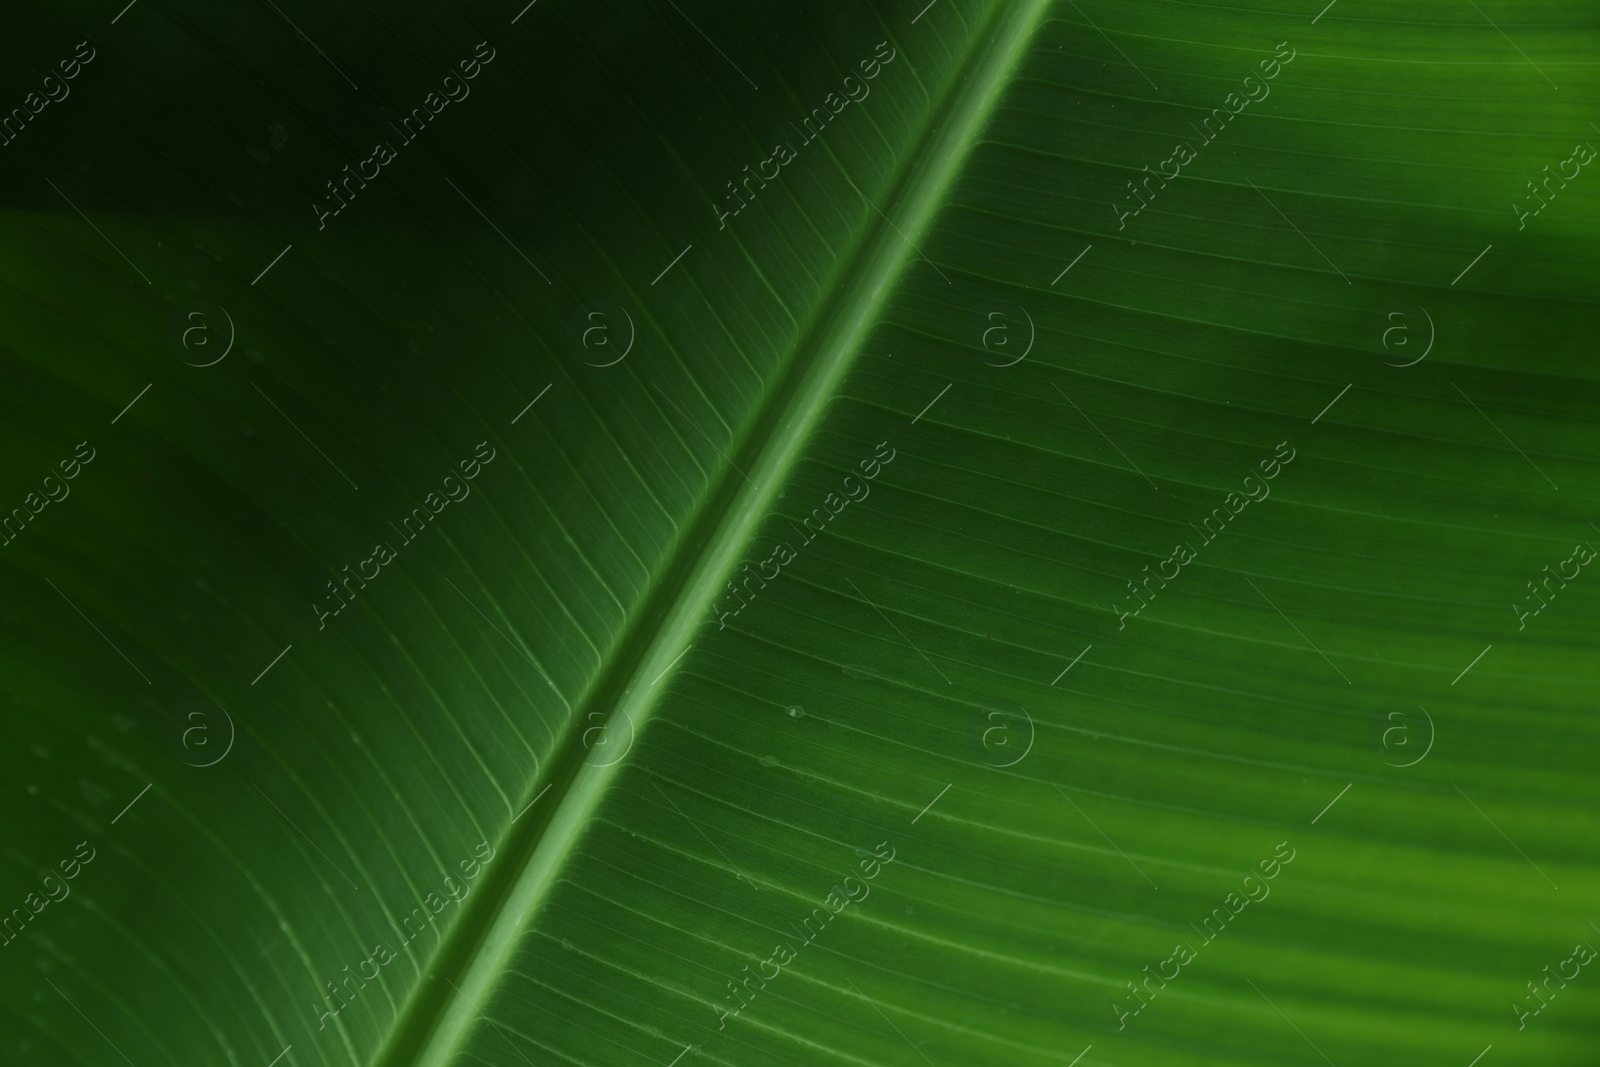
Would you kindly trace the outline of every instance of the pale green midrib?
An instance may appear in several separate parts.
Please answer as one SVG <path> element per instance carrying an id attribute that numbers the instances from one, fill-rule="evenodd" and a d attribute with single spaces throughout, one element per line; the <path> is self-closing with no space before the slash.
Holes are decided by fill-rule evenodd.
<path id="1" fill-rule="evenodd" d="M 935 129 L 926 133 L 900 185 L 904 195 L 883 207 L 900 229 L 879 222 L 861 243 L 843 281 L 857 289 L 802 338 L 800 345 L 817 353 L 776 417 L 757 420 L 756 426 L 776 426 L 747 472 L 757 488 L 743 484 L 632 675 L 609 725 L 626 716 L 642 732 L 666 684 L 652 681 L 672 666 L 707 619 L 710 607 L 771 508 L 781 487 L 858 352 L 879 311 L 916 253 L 911 245 L 919 243 L 1049 5 L 1049 0 L 1013 0 L 996 13 L 955 73 L 946 103 L 931 114 Z M 451 997 L 413 1054 L 381 1047 L 373 1059 L 426 1067 L 447 1067 L 461 1050 L 528 927 L 538 915 L 568 857 L 627 759 L 608 767 L 584 765 L 547 818 L 547 827 L 487 928 L 469 966 L 454 984 L 462 995 Z M 730 469 L 722 476 L 744 480 Z"/>

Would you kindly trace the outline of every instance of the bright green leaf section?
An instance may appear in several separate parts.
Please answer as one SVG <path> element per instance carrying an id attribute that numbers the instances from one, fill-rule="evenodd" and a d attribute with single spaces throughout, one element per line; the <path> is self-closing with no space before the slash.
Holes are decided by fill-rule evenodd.
<path id="1" fill-rule="evenodd" d="M 1600 993 L 1576 944 L 1600 942 L 1596 764 L 1596 375 L 1595 25 L 1583 4 L 1176 3 L 570 4 L 215 7 L 148 1 L 23 15 L 8 37 L 0 344 L 5 376 L 3 651 L 7 697 L 0 1042 L 7 1063 L 446 1064 L 1460 1064 L 1590 1062 Z"/>

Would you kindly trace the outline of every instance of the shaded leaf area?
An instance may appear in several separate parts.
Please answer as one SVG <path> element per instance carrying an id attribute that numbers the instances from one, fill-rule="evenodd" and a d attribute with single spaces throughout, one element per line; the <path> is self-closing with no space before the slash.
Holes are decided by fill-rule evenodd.
<path id="1" fill-rule="evenodd" d="M 711 204 L 743 167 L 771 154 L 765 101 L 819 102 L 887 33 L 872 11 L 821 21 L 796 4 L 769 10 L 757 32 L 732 8 L 695 22 L 720 38 L 737 35 L 764 79 L 756 98 L 682 15 L 637 4 L 517 12 L 488 7 L 222 10 L 141 3 L 119 18 L 84 4 L 9 41 L 19 102 L 43 69 L 87 36 L 98 54 L 5 150 L 11 198 L 4 272 L 8 506 L 61 489 L 42 481 L 85 440 L 94 457 L 5 544 L 5 683 L 13 708 L 3 762 L 11 825 L 3 884 L 19 909 L 2 974 L 7 1054 L 35 1062 L 95 1062 L 119 1049 L 137 1062 L 266 1063 L 292 1043 L 291 1063 L 370 1063 L 394 1031 L 443 945 L 494 907 L 511 820 L 551 782 L 553 755 L 592 726 L 580 713 L 693 536 L 705 500 L 865 226 L 868 210 L 797 181 L 768 188 L 795 228 L 754 212 L 720 232 Z M 795 170 L 829 173 L 862 156 L 850 177 L 869 195 L 893 172 L 897 145 L 918 138 L 964 43 L 955 35 L 881 71 L 899 89 L 839 115 Z M 496 54 L 412 144 L 384 132 L 384 108 L 417 103 L 485 39 Z M 398 156 L 319 229 L 312 205 L 377 136 L 397 143 Z M 83 840 L 96 853 L 63 900 L 28 918 L 28 894 Z M 652 280 L 691 242 L 672 300 L 648 300 Z"/>
<path id="2" fill-rule="evenodd" d="M 1595 932 L 1596 612 L 1581 543 L 1598 544 L 1592 362 L 1597 204 L 1589 173 L 1529 190 L 1588 140 L 1595 32 L 1581 4 L 1365 6 L 905 2 L 823 11 L 797 4 L 271 5 L 239 12 L 144 0 L 121 14 L 73 4 L 8 39 L 10 100 L 87 37 L 98 54 L 4 152 L 5 503 L 25 509 L 0 570 L 9 743 L 0 752 L 10 826 L 0 887 L 14 911 L 0 974 L 7 1054 L 26 1062 L 382 1063 L 1159 1064 L 1467 1063 L 1482 1050 L 1534 1064 L 1580 1064 L 1593 1046 L 1596 995 L 1587 976 L 1538 986 Z M 325 186 L 485 40 L 495 57 L 335 214 Z M 813 366 L 854 362 L 777 484 L 745 485 L 784 438 Z M 594 754 L 633 740 L 571 850 L 541 869 Z M 671 629 L 709 553 L 738 558 L 692 636 Z M 459 992 L 474 961 L 495 957 L 509 915 L 515 949 L 481 1000 Z M 198 300 L 214 343 L 222 307 L 238 337 L 221 363 L 183 334 Z M 828 349 L 829 325 L 858 312 L 873 324 L 858 352 Z M 893 53 L 857 102 L 838 95 L 883 41 Z M 792 146 L 778 178 L 727 190 L 777 151 Z M 999 98 L 980 135 L 951 146 L 949 131 Z M 670 666 L 641 698 L 630 678 L 657 657 Z M 660 699 L 626 736 L 616 708 Z M 327 590 L 370 559 L 379 576 Z M 535 875 L 554 885 L 517 913 Z"/>

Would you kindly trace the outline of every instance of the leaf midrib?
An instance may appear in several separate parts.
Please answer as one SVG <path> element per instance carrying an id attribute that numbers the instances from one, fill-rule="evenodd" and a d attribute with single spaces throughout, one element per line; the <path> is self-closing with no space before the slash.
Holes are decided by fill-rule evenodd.
<path id="1" fill-rule="evenodd" d="M 866 221 L 830 292 L 810 319 L 711 493 L 676 540 L 670 561 L 567 726 L 545 779 L 551 791 L 504 836 L 499 863 L 487 869 L 474 899 L 434 953 L 427 978 L 412 991 L 373 1059 L 374 1067 L 443 1067 L 455 1059 L 529 926 L 626 758 L 609 767 L 590 766 L 582 739 L 589 714 L 601 710 L 611 737 L 626 717 L 635 735 L 643 730 L 667 683 L 655 680 L 686 650 L 725 580 L 768 515 L 785 480 L 849 369 L 884 302 L 916 254 L 912 246 L 926 230 L 1045 12 L 1049 0 L 1009 0 L 996 6 L 946 85 L 943 102 L 933 111 L 880 206 L 899 231 L 866 208 Z"/>

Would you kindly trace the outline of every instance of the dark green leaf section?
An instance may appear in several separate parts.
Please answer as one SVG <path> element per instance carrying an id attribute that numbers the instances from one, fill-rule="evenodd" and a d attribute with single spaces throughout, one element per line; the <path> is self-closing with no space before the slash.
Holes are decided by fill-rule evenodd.
<path id="1" fill-rule="evenodd" d="M 796 5 L 770 11 L 756 27 L 732 11 L 683 15 L 642 5 L 516 11 L 410 8 L 220 12 L 138 4 L 108 29 L 108 13 L 37 25 L 24 43 L 32 65 L 90 37 L 98 54 L 5 151 L 13 208 L 6 221 L 7 477 L 16 506 L 84 439 L 96 456 L 5 548 L 7 686 L 14 708 L 3 757 L 13 819 L 29 828 L 9 845 L 7 883 L 23 911 L 41 873 L 88 839 L 98 858 L 7 947 L 3 1002 L 18 1057 L 90 1063 L 109 1051 L 84 1016 L 135 1061 L 265 1063 L 292 1043 L 294 1062 L 367 1063 L 401 1018 L 450 931 L 495 891 L 505 857 L 477 865 L 543 785 L 553 752 L 592 725 L 577 717 L 655 583 L 678 555 L 712 485 L 863 231 L 864 207 L 794 178 L 862 156 L 850 179 L 872 196 L 919 137 L 968 43 L 957 34 L 889 64 L 756 205 L 719 231 L 713 207 L 725 183 L 772 152 L 767 99 L 791 101 L 797 122 L 890 34 L 873 13 L 820 21 Z M 434 88 L 485 39 L 494 55 L 411 144 L 385 128 Z M 238 336 L 220 364 L 172 343 L 194 299 L 223 307 Z M 327 182 L 372 156 L 375 139 L 399 151 L 318 230 Z M 759 98 L 696 31 L 697 26 L 762 74 Z M 668 302 L 650 282 L 689 244 Z M 469 482 L 459 464 L 492 454 Z"/>

